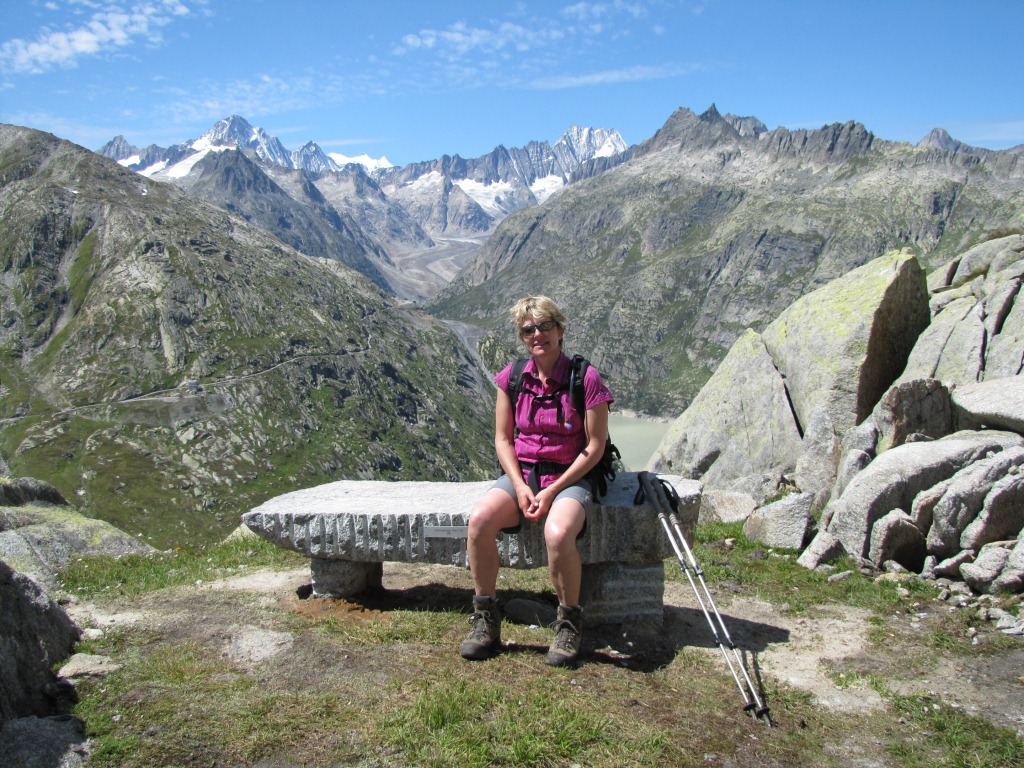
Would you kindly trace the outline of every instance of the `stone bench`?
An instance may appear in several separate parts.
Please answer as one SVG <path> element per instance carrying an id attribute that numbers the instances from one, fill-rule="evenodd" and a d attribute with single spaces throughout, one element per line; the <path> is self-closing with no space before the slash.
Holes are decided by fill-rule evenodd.
<path id="1" fill-rule="evenodd" d="M 318 596 L 349 597 L 371 586 L 381 586 L 383 562 L 435 563 L 468 567 L 466 548 L 467 521 L 471 508 L 493 481 L 463 483 L 360 481 L 343 480 L 289 493 L 270 500 L 242 515 L 242 522 L 255 533 L 277 545 L 310 556 L 313 594 Z M 581 604 L 586 606 L 589 623 L 603 624 L 663 619 L 664 559 L 675 555 L 650 500 L 634 506 L 639 476 L 634 472 L 620 473 L 595 511 L 589 516 L 587 530 L 577 543 L 583 565 Z M 497 543 L 503 568 L 531 568 L 547 566 L 546 548 L 541 525 L 525 524 L 517 533 L 501 533 Z M 674 476 L 660 476 L 675 487 L 681 499 L 677 515 L 688 541 L 692 542 L 700 504 L 701 484 Z"/>

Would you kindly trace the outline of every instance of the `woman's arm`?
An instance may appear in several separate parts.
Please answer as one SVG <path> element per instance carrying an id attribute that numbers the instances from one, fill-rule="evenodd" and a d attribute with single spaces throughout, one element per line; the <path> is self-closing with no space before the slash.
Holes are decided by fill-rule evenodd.
<path id="1" fill-rule="evenodd" d="M 515 450 L 514 437 L 515 430 L 513 409 L 511 399 L 504 389 L 498 388 L 495 412 L 495 449 L 499 464 L 511 480 L 515 491 L 519 508 L 524 511 L 534 504 L 534 495 L 524 479 Z"/>

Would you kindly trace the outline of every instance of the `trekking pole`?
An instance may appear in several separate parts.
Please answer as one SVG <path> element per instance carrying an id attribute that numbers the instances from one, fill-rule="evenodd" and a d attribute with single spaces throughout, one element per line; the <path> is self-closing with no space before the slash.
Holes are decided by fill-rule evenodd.
<path id="1" fill-rule="evenodd" d="M 678 495 L 672 485 L 648 472 L 639 472 L 640 488 L 654 505 L 661 523 L 683 571 L 687 578 L 707 621 L 713 636 L 739 689 L 744 702 L 744 711 L 750 712 L 752 717 L 771 726 L 768 707 L 762 704 L 742 657 L 729 633 L 707 586 L 703 573 L 685 537 L 675 512 L 678 508 Z M 718 628 L 708 608 L 709 604 L 717 619 Z M 736 670 L 737 665 L 742 673 L 744 682 Z M 671 511 L 665 514 L 665 506 Z M 726 647 L 733 652 L 731 657 Z M 698 590 L 697 581 L 702 588 Z"/>

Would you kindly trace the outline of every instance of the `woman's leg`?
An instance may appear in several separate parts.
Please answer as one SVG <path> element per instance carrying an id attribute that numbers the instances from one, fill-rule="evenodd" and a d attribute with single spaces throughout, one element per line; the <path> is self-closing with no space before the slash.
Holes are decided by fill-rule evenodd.
<path id="1" fill-rule="evenodd" d="M 476 594 L 483 596 L 494 596 L 496 592 L 496 583 L 500 564 L 496 538 L 502 529 L 513 527 L 520 523 L 519 512 L 515 499 L 499 488 L 490 488 L 471 510 L 468 525 L 467 552 Z"/>
<path id="2" fill-rule="evenodd" d="M 586 522 L 586 510 L 582 503 L 573 498 L 558 498 L 553 504 L 547 518 L 544 531 L 551 579 L 560 604 L 567 606 L 575 606 L 579 604 L 582 567 L 576 541 Z"/>

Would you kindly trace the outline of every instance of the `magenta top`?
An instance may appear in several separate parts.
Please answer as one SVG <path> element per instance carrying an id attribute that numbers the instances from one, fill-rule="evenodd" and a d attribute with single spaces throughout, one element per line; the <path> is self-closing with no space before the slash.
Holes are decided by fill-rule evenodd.
<path id="1" fill-rule="evenodd" d="M 525 365 L 521 395 L 515 405 L 515 424 L 517 431 L 515 442 L 516 455 L 521 462 L 532 464 L 538 461 L 571 464 L 586 445 L 587 440 L 582 416 L 577 413 L 567 386 L 558 397 L 548 401 L 535 400 L 539 396 L 552 394 L 568 382 L 570 371 L 570 358 L 562 353 L 545 388 L 535 374 L 535 361 L 531 358 Z M 584 376 L 585 404 L 587 411 L 601 403 L 613 403 L 614 399 L 596 367 L 589 365 Z M 512 363 L 493 378 L 498 386 L 513 396 L 511 379 Z M 547 487 L 559 476 L 542 474 L 540 478 L 540 487 Z"/>

